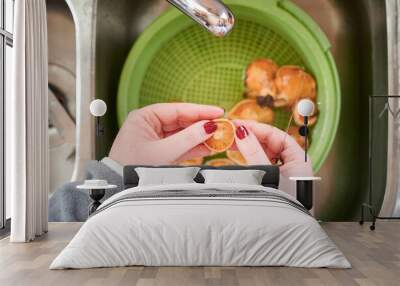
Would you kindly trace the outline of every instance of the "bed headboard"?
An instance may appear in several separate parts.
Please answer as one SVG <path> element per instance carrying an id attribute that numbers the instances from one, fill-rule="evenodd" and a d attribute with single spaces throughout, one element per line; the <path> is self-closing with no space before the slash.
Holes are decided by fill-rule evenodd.
<path id="1" fill-rule="evenodd" d="M 246 170 L 253 169 L 262 170 L 266 172 L 263 178 L 262 183 L 263 186 L 270 187 L 278 189 L 279 183 L 279 169 L 277 166 L 267 165 L 241 166 L 231 166 L 215 167 L 203 165 L 204 166 L 199 166 L 202 170 L 207 169 L 235 170 Z M 181 168 L 184 166 L 159 166 L 133 165 L 129 165 L 124 167 L 123 172 L 123 177 L 124 189 L 132 188 L 138 186 L 139 178 L 134 168 L 141 167 L 146 167 L 150 168 L 154 167 L 175 168 Z M 200 173 L 194 178 L 197 183 L 204 183 L 204 179 Z"/>

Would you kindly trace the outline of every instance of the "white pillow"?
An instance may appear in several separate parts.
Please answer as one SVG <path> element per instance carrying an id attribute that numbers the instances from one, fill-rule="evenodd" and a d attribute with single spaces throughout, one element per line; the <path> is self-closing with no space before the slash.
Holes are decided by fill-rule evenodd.
<path id="1" fill-rule="evenodd" d="M 218 170 L 210 169 L 208 170 L 203 170 L 200 172 L 204 178 L 206 184 L 211 183 L 225 183 L 230 184 L 232 183 L 237 184 L 260 185 L 264 176 L 266 172 L 261 170 Z"/>
<path id="2" fill-rule="evenodd" d="M 200 169 L 200 168 L 196 167 L 174 168 L 154 168 L 138 167 L 134 169 L 138 175 L 139 179 L 138 186 L 154 185 L 177 184 L 191 183 L 195 183 L 194 180 Z"/>

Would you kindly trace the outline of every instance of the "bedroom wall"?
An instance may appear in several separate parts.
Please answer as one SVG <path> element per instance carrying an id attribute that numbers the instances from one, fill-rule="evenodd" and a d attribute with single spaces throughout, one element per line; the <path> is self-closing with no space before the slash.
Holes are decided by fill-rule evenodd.
<path id="1" fill-rule="evenodd" d="M 293 2 L 306 12 L 319 26 L 331 44 L 331 49 L 339 74 L 342 98 L 340 121 L 334 144 L 327 159 L 317 174 L 324 179 L 318 184 L 315 203 L 317 216 L 325 220 L 353 220 L 359 216 L 360 203 L 367 200 L 368 178 L 368 98 L 370 94 L 387 94 L 387 59 L 385 2 L 370 0 L 361 1 L 329 0 L 312 1 L 304 0 L 293 0 Z M 137 38 L 152 21 L 170 6 L 165 0 L 120 1 L 98 0 L 96 15 L 96 44 L 92 51 L 95 56 L 95 80 L 94 84 L 96 97 L 106 101 L 108 109 L 103 121 L 106 133 L 96 141 L 96 158 L 99 159 L 107 155 L 118 130 L 116 107 L 116 99 L 120 75 L 126 58 Z M 373 202 L 380 206 L 382 201 L 385 184 L 386 164 L 386 148 L 385 140 L 387 132 L 386 128 L 380 128 L 376 138 L 380 143 L 377 148 L 379 161 L 375 162 L 374 189 Z M 53 172 L 63 172 L 62 168 L 54 168 Z M 314 138 L 313 144 L 318 144 L 318 138 Z"/>
<path id="2" fill-rule="evenodd" d="M 374 93 L 386 93 L 386 50 L 384 1 L 331 1 L 327 0 L 319 1 L 296 0 L 292 1 L 303 9 L 317 22 L 332 44 L 332 52 L 339 72 L 342 95 L 342 110 L 339 127 L 334 145 L 327 160 L 317 175 L 322 176 L 323 180 L 318 186 L 316 210 L 319 217 L 326 220 L 351 220 L 359 216 L 359 205 L 365 198 L 368 185 L 368 95 Z M 99 0 L 98 5 L 96 60 L 96 95 L 108 103 L 110 112 L 106 116 L 107 135 L 97 142 L 97 159 L 107 154 L 117 130 L 115 100 L 119 77 L 125 58 L 136 38 L 147 24 L 169 6 L 163 1 L 119 1 Z M 378 162 L 382 167 L 376 176 L 381 179 L 385 173 L 385 162 Z M 382 198 L 382 193 L 378 191 L 373 199 L 379 204 Z M 383 189 L 384 181 L 376 182 L 378 190 Z M 384 138 L 385 130 L 377 136 Z"/>

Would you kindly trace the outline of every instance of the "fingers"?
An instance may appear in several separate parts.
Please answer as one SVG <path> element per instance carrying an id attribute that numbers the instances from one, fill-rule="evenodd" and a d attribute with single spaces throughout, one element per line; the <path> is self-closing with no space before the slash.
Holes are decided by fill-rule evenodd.
<path id="1" fill-rule="evenodd" d="M 235 135 L 235 139 L 236 145 L 238 149 L 242 154 L 246 161 L 248 165 L 262 165 L 271 164 L 271 163 L 266 154 L 263 148 L 254 134 L 242 125 L 237 127 Z"/>
<path id="2" fill-rule="evenodd" d="M 239 151 L 237 146 L 235 141 L 229 149 L 231 151 Z"/>
<path id="3" fill-rule="evenodd" d="M 287 144 L 286 139 L 289 135 L 287 133 L 273 126 L 267 124 L 259 123 L 255 121 L 245 120 L 234 120 L 234 124 L 238 126 L 243 125 L 254 132 L 255 136 L 259 139 L 260 142 L 268 146 L 271 151 L 277 153 L 282 150 L 282 144 Z"/>
<path id="4" fill-rule="evenodd" d="M 142 112 L 146 114 L 153 119 L 158 126 L 165 132 L 170 132 L 180 128 L 185 128 L 189 126 L 195 122 L 203 120 L 210 120 L 218 118 L 224 115 L 224 110 L 221 108 L 216 106 L 206 105 L 187 103 L 162 103 L 158 104 L 154 104 L 143 108 Z"/>
<path id="5" fill-rule="evenodd" d="M 201 144 L 213 135 L 217 128 L 216 122 L 203 120 L 193 124 L 186 128 L 170 136 L 160 140 L 156 142 L 154 147 L 163 151 L 163 158 L 167 161 L 173 162 L 200 144 Z"/>
<path id="6" fill-rule="evenodd" d="M 211 151 L 206 147 L 202 144 L 200 144 L 181 156 L 177 161 L 180 162 L 182 161 L 200 157 L 204 157 L 209 156 L 211 155 Z"/>
<path id="7" fill-rule="evenodd" d="M 242 125 L 246 126 L 246 128 L 251 130 L 260 142 L 265 145 L 267 152 L 272 155 L 273 154 L 280 156 L 283 161 L 285 162 L 301 160 L 304 160 L 304 151 L 298 144 L 290 135 L 283 131 L 275 127 L 266 124 L 260 123 L 254 121 L 240 120 L 235 120 L 234 123 L 238 126 Z"/>
<path id="8" fill-rule="evenodd" d="M 304 151 L 292 137 L 287 133 L 269 125 L 260 123 L 253 121 L 235 120 L 234 123 L 238 126 L 245 126 L 249 132 L 253 132 L 256 138 L 265 146 L 264 148 L 269 158 L 274 158 L 270 156 L 281 157 L 283 164 L 280 169 L 283 176 L 312 176 L 313 174 L 311 162 L 309 159 L 306 163 L 304 160 Z"/>

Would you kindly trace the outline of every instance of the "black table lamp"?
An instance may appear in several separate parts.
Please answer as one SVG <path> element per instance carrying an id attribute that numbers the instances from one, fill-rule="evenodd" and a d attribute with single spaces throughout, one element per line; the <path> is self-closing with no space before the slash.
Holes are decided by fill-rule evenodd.
<path id="1" fill-rule="evenodd" d="M 96 119 L 96 136 L 99 136 L 104 134 L 104 129 L 101 125 L 100 121 L 100 117 L 104 116 L 107 110 L 107 106 L 105 102 L 103 100 L 97 99 L 95 100 L 93 100 L 90 104 L 90 112 Z"/>
<path id="2" fill-rule="evenodd" d="M 322 180 L 318 177 L 290 177 L 290 180 L 296 181 L 296 197 L 299 202 L 301 202 L 306 209 L 311 210 L 313 207 L 313 185 L 315 180 Z M 304 118 L 304 123 L 301 127 L 299 131 L 301 135 L 305 137 L 305 162 L 307 162 L 308 138 L 308 121 L 309 117 L 313 115 L 315 111 L 315 106 L 312 100 L 307 99 L 303 99 L 298 102 L 296 107 L 298 114 Z"/>
<path id="3" fill-rule="evenodd" d="M 89 206 L 88 212 L 89 216 L 96 211 L 101 204 L 100 200 L 104 197 L 106 189 L 114 188 L 118 187 L 114 185 L 109 185 L 106 180 L 100 179 L 93 179 L 89 180 L 85 180 L 85 184 L 77 186 L 78 189 L 84 189 L 89 191 L 89 195 L 92 200 L 92 202 Z M 100 118 L 105 115 L 107 110 L 107 106 L 104 101 L 99 99 L 94 99 L 90 104 L 89 108 L 91 113 L 96 119 L 95 123 L 96 135 L 98 137 L 104 134 L 104 129 L 101 125 Z"/>
<path id="4" fill-rule="evenodd" d="M 308 139 L 308 118 L 314 114 L 315 107 L 314 102 L 308 99 L 301 99 L 297 104 L 297 110 L 299 115 L 303 116 L 304 120 L 304 124 L 300 129 L 300 134 L 305 137 L 305 162 L 307 162 Z"/>

